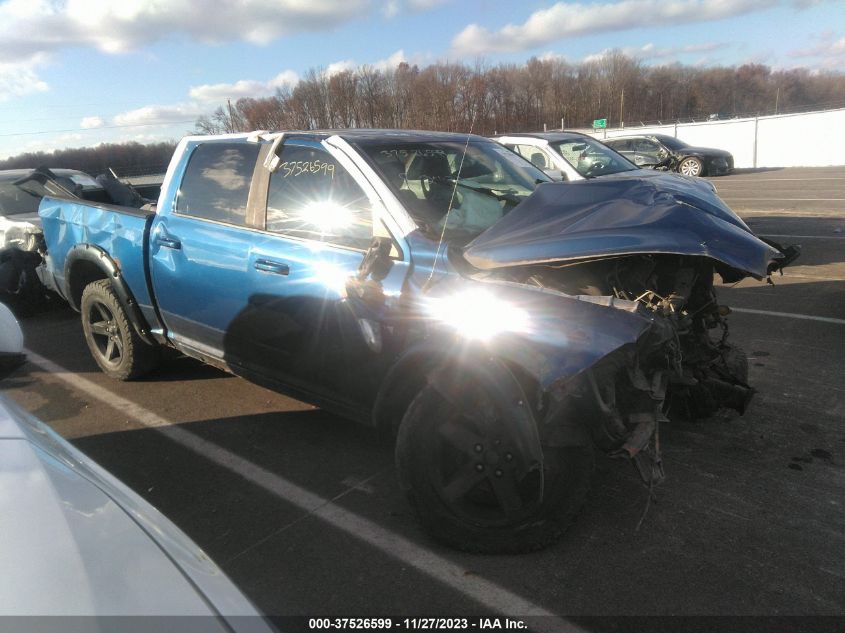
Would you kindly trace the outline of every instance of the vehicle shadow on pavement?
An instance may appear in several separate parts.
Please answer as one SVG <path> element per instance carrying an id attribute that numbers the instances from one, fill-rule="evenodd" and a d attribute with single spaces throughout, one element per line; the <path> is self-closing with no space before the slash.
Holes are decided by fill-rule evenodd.
<path id="1" fill-rule="evenodd" d="M 816 448 L 824 439 L 813 435 L 807 447 L 786 443 L 794 423 L 793 413 L 775 400 L 761 399 L 744 418 L 725 413 L 705 422 L 672 422 L 661 429 L 667 475 L 643 519 L 648 494 L 629 463 L 600 458 L 592 498 L 576 525 L 556 546 L 525 556 L 477 556 L 447 550 L 429 541 L 420 531 L 395 481 L 392 448 L 369 429 L 318 410 L 230 417 L 182 424 L 180 428 L 465 566 L 467 570 L 566 613 L 590 614 L 719 613 L 837 613 L 840 596 L 829 574 L 836 571 L 837 540 L 829 536 L 839 528 L 842 511 L 828 503 L 842 493 L 833 469 L 841 473 L 840 457 L 828 442 L 828 459 Z M 74 443 L 152 502 L 212 555 L 265 611 L 272 613 L 325 613 L 326 604 L 337 610 L 395 606 L 397 612 L 424 612 L 437 585 L 413 592 L 413 573 L 349 534 L 331 527 L 213 460 L 183 447 L 159 430 L 145 429 L 88 436 Z M 787 466 L 795 455 L 804 459 L 801 472 Z M 348 588 L 351 577 L 363 592 L 351 598 Z M 395 584 L 408 584 L 409 593 L 397 596 Z M 803 580 L 798 588 L 792 580 L 798 572 Z"/>

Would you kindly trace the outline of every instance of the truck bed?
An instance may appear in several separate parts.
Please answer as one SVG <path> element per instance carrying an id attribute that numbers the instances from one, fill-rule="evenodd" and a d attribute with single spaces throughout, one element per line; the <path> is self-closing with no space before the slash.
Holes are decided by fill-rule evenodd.
<path id="1" fill-rule="evenodd" d="M 153 210 L 56 198 L 44 197 L 39 208 L 46 240 L 51 245 L 49 255 L 55 283 L 60 292 L 66 296 L 65 263 L 68 253 L 76 244 L 89 244 L 100 248 L 111 256 L 120 267 L 121 273 L 143 313 L 150 314 L 153 308 L 145 259 L 148 255 L 149 226 L 156 214 Z"/>

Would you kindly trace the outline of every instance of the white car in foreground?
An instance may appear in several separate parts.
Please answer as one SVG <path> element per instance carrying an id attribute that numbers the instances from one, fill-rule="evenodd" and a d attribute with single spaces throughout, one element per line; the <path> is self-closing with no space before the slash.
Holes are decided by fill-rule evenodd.
<path id="1" fill-rule="evenodd" d="M 121 620 L 103 620 L 101 616 L 207 616 L 200 621 L 204 631 L 246 631 L 261 633 L 273 630 L 257 610 L 203 551 L 156 509 L 41 422 L 8 401 L 0 397 L 0 570 L 0 616 L 94 616 L 96 630 L 113 630 Z M 8 308 L 0 303 L 0 379 L 24 362 L 23 339 L 18 325 Z M 69 621 L 60 618 L 49 620 L 51 631 L 66 628 Z"/>

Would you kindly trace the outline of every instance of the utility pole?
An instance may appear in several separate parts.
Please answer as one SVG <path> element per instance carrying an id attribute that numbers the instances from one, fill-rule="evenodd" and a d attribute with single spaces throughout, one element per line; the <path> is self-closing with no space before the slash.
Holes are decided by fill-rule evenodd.
<path id="1" fill-rule="evenodd" d="M 234 124 L 233 111 L 232 109 L 231 100 L 227 98 L 228 111 L 229 115 L 228 130 L 226 130 L 230 133 L 235 133 Z"/>
<path id="2" fill-rule="evenodd" d="M 780 88 L 781 87 L 777 86 L 776 94 L 775 109 L 775 114 L 778 114 L 779 98 L 779 94 Z"/>
<path id="3" fill-rule="evenodd" d="M 623 116 L 624 110 L 624 89 L 622 89 L 620 99 L 620 129 L 624 129 L 624 120 Z"/>

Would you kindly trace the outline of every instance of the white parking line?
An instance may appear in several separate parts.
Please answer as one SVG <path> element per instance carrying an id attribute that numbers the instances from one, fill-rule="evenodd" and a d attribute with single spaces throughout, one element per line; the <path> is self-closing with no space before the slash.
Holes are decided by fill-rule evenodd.
<path id="1" fill-rule="evenodd" d="M 759 310 L 753 309 L 731 307 L 732 312 L 753 314 L 779 317 L 830 323 L 841 325 L 845 325 L 845 319 L 840 319 L 834 318 L 783 312 Z"/>
<path id="2" fill-rule="evenodd" d="M 459 592 L 494 612 L 505 615 L 525 617 L 538 616 L 543 618 L 531 622 L 530 628 L 545 631 L 584 633 L 578 626 L 564 619 L 492 582 L 473 574 L 467 574 L 465 568 L 326 499 L 213 443 L 208 441 L 131 401 L 119 396 L 31 351 L 25 350 L 29 361 L 78 390 L 134 419 L 143 425 L 162 433 L 172 441 L 258 486 L 307 513 L 316 517 Z"/>
<path id="3" fill-rule="evenodd" d="M 801 182 L 823 180 L 845 180 L 845 177 L 820 177 L 798 178 L 770 178 L 750 179 L 730 178 L 726 179 L 719 177 L 716 180 L 719 185 L 750 182 L 756 183 L 763 182 L 776 182 L 799 181 Z M 712 183 L 715 180 L 711 180 Z"/>
<path id="4" fill-rule="evenodd" d="M 810 235 L 793 235 L 777 234 L 759 233 L 757 234 L 766 237 L 786 238 L 807 239 L 845 239 L 845 235 L 832 235 L 828 236 Z"/>

